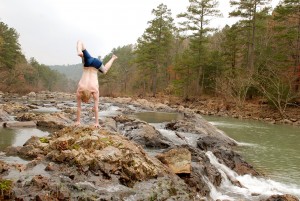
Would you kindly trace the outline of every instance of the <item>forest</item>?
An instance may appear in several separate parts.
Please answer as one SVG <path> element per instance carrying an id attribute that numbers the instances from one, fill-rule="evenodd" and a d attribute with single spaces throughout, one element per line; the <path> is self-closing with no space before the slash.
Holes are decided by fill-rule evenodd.
<path id="1" fill-rule="evenodd" d="M 21 46 L 18 41 L 19 37 L 18 33 L 15 29 L 10 27 L 5 23 L 0 21 L 0 91 L 4 92 L 17 93 L 24 94 L 33 91 L 49 90 L 50 91 L 69 91 L 74 90 L 74 81 L 66 78 L 66 76 L 54 70 L 52 70 L 47 66 L 38 62 L 35 58 L 31 58 L 27 61 L 24 54 L 22 52 Z"/>
<path id="2" fill-rule="evenodd" d="M 220 30 L 212 27 L 211 20 L 222 16 L 215 0 L 189 0 L 189 5 L 185 12 L 178 14 L 174 20 L 171 11 L 166 5 L 161 4 L 152 10 L 153 18 L 148 21 L 147 27 L 143 34 L 138 38 L 136 44 L 130 44 L 114 48 L 111 52 L 117 55 L 118 59 L 107 75 L 99 75 L 100 95 L 105 96 L 138 96 L 142 97 L 163 95 L 180 97 L 184 100 L 198 99 L 203 96 L 218 97 L 235 103 L 237 107 L 242 108 L 246 100 L 261 98 L 265 99 L 283 115 L 287 107 L 300 104 L 300 4 L 298 0 L 283 0 L 273 10 L 270 6 L 270 0 L 253 0 L 249 1 L 237 0 L 230 0 L 230 4 L 233 9 L 228 15 L 239 20 L 231 26 L 227 25 Z M 21 52 L 21 46 L 18 41 L 18 32 L 4 23 L 0 21 L 0 91 L 24 93 L 41 90 L 74 92 L 75 82 L 64 75 L 41 64 L 32 57 L 28 62 Z M 104 56 L 104 63 L 110 58 L 111 54 Z"/>

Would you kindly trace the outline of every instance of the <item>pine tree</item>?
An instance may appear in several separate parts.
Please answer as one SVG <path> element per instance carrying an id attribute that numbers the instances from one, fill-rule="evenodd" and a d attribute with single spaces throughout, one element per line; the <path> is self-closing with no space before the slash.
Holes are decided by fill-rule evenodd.
<path id="1" fill-rule="evenodd" d="M 285 62 L 289 61 L 288 64 L 294 66 L 294 72 L 296 72 L 299 67 L 300 63 L 300 2 L 297 0 L 285 0 L 275 8 L 274 13 L 274 19 L 275 23 L 274 27 L 275 35 L 274 39 L 277 41 L 274 45 L 277 43 L 279 43 L 275 49 L 281 49 L 282 57 L 278 57 L 282 59 L 284 58 Z M 285 59 L 283 56 L 282 54 L 285 54 Z"/>
<path id="2" fill-rule="evenodd" d="M 165 4 L 160 4 L 157 9 L 153 9 L 152 14 L 155 16 L 154 19 L 148 22 L 149 26 L 145 31 L 143 35 L 138 39 L 138 43 L 136 53 L 137 56 L 136 61 L 140 70 L 141 75 L 141 79 L 144 79 L 144 86 L 150 83 L 146 83 L 146 80 L 151 79 L 151 90 L 154 97 L 157 92 L 157 85 L 160 73 L 165 71 L 168 63 L 172 46 L 173 34 L 174 28 L 173 19 L 171 16 L 171 12 Z"/>
<path id="3" fill-rule="evenodd" d="M 273 26 L 274 36 L 273 38 L 272 49 L 274 56 L 274 65 L 278 66 L 278 68 L 282 68 L 279 70 L 289 71 L 290 80 L 293 80 L 293 87 L 294 93 L 300 92 L 300 2 L 296 0 L 284 0 L 276 7 L 273 13 L 273 19 L 274 17 Z"/>
<path id="4" fill-rule="evenodd" d="M 270 1 L 271 0 L 230 0 L 230 5 L 237 8 L 228 14 L 232 17 L 240 17 L 243 19 L 239 21 L 243 24 L 244 28 L 247 32 L 247 39 L 246 43 L 248 48 L 246 56 L 247 66 L 250 71 L 253 72 L 254 68 L 255 58 L 255 42 L 257 23 L 257 13 L 262 10 L 269 7 L 266 7 Z"/>
<path id="5" fill-rule="evenodd" d="M 0 68 L 7 68 L 9 69 L 14 67 L 18 60 L 22 56 L 21 51 L 20 45 L 18 41 L 19 36 L 15 29 L 11 28 L 8 27 L 5 23 L 1 22 L 0 23 Z"/>
<path id="6" fill-rule="evenodd" d="M 208 41 L 207 40 L 207 35 L 216 29 L 209 26 L 209 22 L 213 17 L 220 16 L 220 12 L 217 8 L 218 3 L 214 0 L 189 0 L 190 4 L 188 7 L 186 12 L 178 15 L 179 18 L 183 18 L 186 20 L 180 23 L 180 30 L 190 38 L 190 45 L 191 53 L 193 57 L 195 66 L 191 67 L 194 69 L 196 76 L 196 94 L 202 93 L 204 85 L 204 73 L 203 69 L 205 65 L 207 58 L 205 45 Z"/>

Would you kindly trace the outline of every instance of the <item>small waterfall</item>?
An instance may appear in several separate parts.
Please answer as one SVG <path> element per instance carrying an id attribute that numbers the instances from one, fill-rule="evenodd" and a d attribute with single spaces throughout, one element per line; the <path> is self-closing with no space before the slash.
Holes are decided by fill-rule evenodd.
<path id="1" fill-rule="evenodd" d="M 156 130 L 157 130 L 165 137 L 172 141 L 175 145 L 179 145 L 186 144 L 190 145 L 194 147 L 197 147 L 197 139 L 199 138 L 199 134 L 187 133 L 176 131 L 165 129 L 165 124 L 163 123 L 150 123 L 150 125 L 154 126 Z"/>
<path id="2" fill-rule="evenodd" d="M 120 109 L 120 108 L 116 106 L 110 105 L 104 110 L 99 111 L 99 118 L 108 117 L 115 116 L 121 113 L 117 111 Z"/>
<path id="3" fill-rule="evenodd" d="M 230 201 L 232 200 L 233 201 L 234 199 L 228 196 L 223 194 L 219 191 L 217 189 L 206 176 L 202 176 L 203 180 L 205 181 L 208 186 L 210 190 L 210 198 L 214 200 L 220 199 L 221 200 L 230 200 Z"/>
<path id="4" fill-rule="evenodd" d="M 254 177 L 250 175 L 242 175 L 244 176 L 239 175 L 235 172 L 226 166 L 220 163 L 211 151 L 205 152 L 213 166 L 214 165 L 222 175 L 222 181 L 220 186 L 216 188 L 210 185 L 211 189 L 211 196 L 214 200 L 219 199 L 224 199 L 224 195 L 229 197 L 231 199 L 256 200 L 260 200 L 260 199 L 268 197 L 272 195 L 281 194 L 279 195 L 286 194 L 290 194 L 295 196 L 300 197 L 300 190 L 298 186 L 292 185 L 288 185 L 277 182 L 270 179 Z M 242 187 L 232 184 L 238 182 Z"/>

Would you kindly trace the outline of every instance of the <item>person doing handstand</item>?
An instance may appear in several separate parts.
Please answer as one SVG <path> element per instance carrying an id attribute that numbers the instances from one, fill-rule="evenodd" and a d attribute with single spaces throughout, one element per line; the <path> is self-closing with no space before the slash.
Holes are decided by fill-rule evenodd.
<path id="1" fill-rule="evenodd" d="M 98 113 L 99 95 L 99 90 L 98 77 L 97 72 L 99 71 L 104 74 L 106 74 L 112 65 L 115 59 L 117 59 L 117 56 L 113 55 L 112 56 L 110 60 L 109 60 L 104 66 L 100 60 L 91 56 L 86 49 L 83 43 L 79 40 L 77 43 L 77 52 L 78 56 L 82 57 L 83 65 L 84 63 L 83 73 L 81 78 L 78 84 L 77 93 L 76 91 L 77 103 L 77 119 L 75 125 L 80 125 L 81 106 L 81 102 L 88 103 L 91 97 L 93 97 L 94 101 L 95 122 L 94 126 L 99 127 Z"/>

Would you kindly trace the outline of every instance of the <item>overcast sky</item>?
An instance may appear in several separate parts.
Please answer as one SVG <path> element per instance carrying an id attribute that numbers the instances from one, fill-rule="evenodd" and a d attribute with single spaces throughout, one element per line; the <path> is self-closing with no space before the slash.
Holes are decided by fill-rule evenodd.
<path id="1" fill-rule="evenodd" d="M 171 10 L 174 19 L 180 12 L 185 12 L 189 2 L 188 0 L 111 0 L 104 1 L 95 0 L 0 0 L 0 20 L 9 26 L 15 28 L 20 35 L 19 40 L 23 52 L 28 60 L 32 56 L 40 63 L 49 65 L 62 64 L 75 64 L 81 62 L 80 58 L 76 56 L 76 42 L 79 38 L 85 43 L 90 53 L 94 56 L 104 56 L 109 53 L 113 48 L 130 44 L 134 44 L 148 26 L 147 22 L 153 18 L 151 11 L 161 3 L 165 4 Z M 228 18 L 228 13 L 231 9 L 229 5 L 229 0 L 220 0 L 219 7 L 223 14 L 223 18 L 219 18 L 212 21 L 212 25 L 218 28 L 222 28 L 226 23 L 230 25 L 235 22 L 234 18 Z M 272 0 L 273 7 L 278 4 L 279 0 Z"/>

